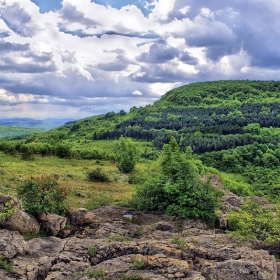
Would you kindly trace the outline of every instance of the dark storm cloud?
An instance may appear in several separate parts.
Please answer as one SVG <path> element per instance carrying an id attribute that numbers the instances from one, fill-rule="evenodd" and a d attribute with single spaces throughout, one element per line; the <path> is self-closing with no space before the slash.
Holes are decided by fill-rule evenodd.
<path id="1" fill-rule="evenodd" d="M 145 52 L 140 55 L 137 57 L 138 61 L 142 62 L 151 63 L 164 63 L 168 61 L 172 60 L 177 57 L 178 57 L 179 53 L 179 52 L 176 48 L 163 46 L 164 45 L 154 44 L 150 46 L 149 51 L 150 52 Z"/>

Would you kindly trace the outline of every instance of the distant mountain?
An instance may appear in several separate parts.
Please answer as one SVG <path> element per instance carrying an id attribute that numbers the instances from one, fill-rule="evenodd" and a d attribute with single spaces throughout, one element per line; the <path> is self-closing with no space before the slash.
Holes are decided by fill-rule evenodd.
<path id="1" fill-rule="evenodd" d="M 73 119 L 69 119 L 65 118 L 63 119 L 47 118 L 43 120 L 39 120 L 30 118 L 3 118 L 1 119 L 0 120 L 0 125 L 4 126 L 8 126 L 25 128 L 29 128 L 47 131 L 48 130 L 58 127 L 67 123 L 70 122 L 74 121 Z"/>

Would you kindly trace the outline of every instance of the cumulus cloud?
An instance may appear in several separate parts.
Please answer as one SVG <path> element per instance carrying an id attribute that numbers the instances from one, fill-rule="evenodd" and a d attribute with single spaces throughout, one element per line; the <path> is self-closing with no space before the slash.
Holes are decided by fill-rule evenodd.
<path id="1" fill-rule="evenodd" d="M 22 0 L 0 0 L 0 108 L 2 116 L 6 116 L 9 107 L 9 114 L 26 116 L 32 114 L 37 117 L 41 114 L 77 118 L 124 109 L 128 111 L 131 106 L 142 106 L 153 103 L 160 95 L 176 86 L 196 81 L 230 79 L 279 79 L 280 57 L 280 39 L 278 27 L 280 23 L 280 4 L 277 0 L 261 1 L 250 0 L 238 1 L 173 0 L 125 1 L 64 0 L 55 8 L 46 10 L 36 5 L 40 1 Z"/>

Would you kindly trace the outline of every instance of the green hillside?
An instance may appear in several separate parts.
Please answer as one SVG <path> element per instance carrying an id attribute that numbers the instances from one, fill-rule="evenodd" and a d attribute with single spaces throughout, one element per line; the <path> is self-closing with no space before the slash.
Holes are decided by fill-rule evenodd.
<path id="1" fill-rule="evenodd" d="M 222 81 L 191 84 L 174 89 L 167 93 L 154 104 L 139 108 L 133 107 L 127 113 L 122 110 L 118 113 L 110 112 L 103 115 L 91 117 L 68 123 L 52 130 L 0 141 L 1 155 L 13 156 L 28 161 L 34 160 L 46 163 L 56 157 L 65 160 L 65 166 L 51 167 L 52 172 L 57 169 L 76 172 L 74 167 L 85 166 L 78 172 L 81 179 L 87 166 L 102 164 L 93 172 L 93 177 L 107 177 L 102 172 L 108 168 L 115 178 L 109 184 L 116 197 L 120 195 L 116 192 L 114 180 L 124 189 L 128 189 L 128 183 L 140 185 L 140 189 L 129 187 L 128 196 L 137 191 L 136 208 L 144 210 L 160 210 L 164 209 L 166 213 L 189 217 L 208 219 L 205 215 L 209 211 L 204 207 L 212 205 L 210 212 L 212 220 L 217 204 L 214 198 L 220 195 L 201 183 L 200 176 L 207 174 L 218 174 L 223 184 L 227 189 L 240 196 L 263 196 L 271 203 L 280 204 L 280 82 L 268 81 L 249 81 Z M 128 167 L 132 155 L 138 167 L 126 178 L 125 187 L 122 181 L 124 177 L 119 173 Z M 190 203 L 194 203 L 194 212 L 188 212 L 186 207 Z M 79 185 L 81 189 L 86 188 L 82 178 Z M 199 188 L 198 192 L 192 190 L 195 185 Z M 184 194 L 189 195 L 187 204 Z M 71 199 L 75 200 L 74 190 Z M 200 204 L 200 197 L 205 197 Z M 120 159 L 124 150 L 122 161 Z M 33 169 L 36 164 L 31 164 Z M 251 208 L 246 212 L 251 213 Z"/>
<path id="2" fill-rule="evenodd" d="M 0 124 L 0 138 L 11 137 L 21 136 L 24 135 L 37 133 L 42 131 L 39 130 L 37 129 L 26 128 L 10 126 L 1 126 Z"/>

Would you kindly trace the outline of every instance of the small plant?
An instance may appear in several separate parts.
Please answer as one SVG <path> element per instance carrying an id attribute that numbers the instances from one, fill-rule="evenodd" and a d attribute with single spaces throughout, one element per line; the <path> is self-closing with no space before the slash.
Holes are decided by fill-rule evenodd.
<path id="1" fill-rule="evenodd" d="M 25 241 L 30 240 L 35 238 L 39 238 L 46 237 L 46 235 L 41 233 L 35 234 L 37 233 L 29 232 L 24 235 L 24 239 Z"/>
<path id="2" fill-rule="evenodd" d="M 11 263 L 10 265 L 6 259 L 4 259 L 0 258 L 0 269 L 3 269 L 7 271 L 7 272 L 11 272 L 13 271 L 13 267 Z"/>
<path id="3" fill-rule="evenodd" d="M 88 253 L 91 257 L 95 257 L 98 251 L 98 247 L 94 246 L 95 247 L 89 247 L 88 249 Z"/>
<path id="4" fill-rule="evenodd" d="M 182 224 L 181 223 L 177 223 L 175 226 L 173 231 L 176 233 L 183 231 L 184 228 Z"/>
<path id="5" fill-rule="evenodd" d="M 102 170 L 100 167 L 97 167 L 97 168 L 87 174 L 87 177 L 89 181 L 96 182 L 109 182 L 110 180 L 108 175 L 103 171 Z"/>
<path id="6" fill-rule="evenodd" d="M 53 176 L 49 175 L 41 175 L 43 176 L 35 177 L 33 176 L 20 185 L 19 185 L 17 190 L 19 198 L 23 201 L 24 208 L 29 214 L 37 216 L 44 212 L 47 212 L 55 214 L 64 214 L 67 208 L 65 201 L 68 194 L 65 187 L 59 186 L 58 181 L 58 176 L 56 175 Z"/>
<path id="7" fill-rule="evenodd" d="M 4 212 L 0 213 L 0 219 L 5 220 L 18 211 L 18 208 L 17 207 L 13 207 L 14 203 L 15 203 L 14 200 L 10 199 L 12 200 L 6 202 L 4 206 Z"/>
<path id="8" fill-rule="evenodd" d="M 106 274 L 103 270 L 99 270 L 95 269 L 97 270 L 86 270 L 83 274 L 83 276 L 85 276 L 96 279 L 108 280 L 109 279 L 106 275 Z"/>
<path id="9" fill-rule="evenodd" d="M 129 242 L 129 241 L 124 235 L 118 234 L 120 235 L 117 235 L 109 237 L 108 238 L 109 241 L 113 241 L 124 242 Z"/>
<path id="10" fill-rule="evenodd" d="M 143 231 L 139 230 L 135 230 L 133 233 L 133 238 L 140 238 L 144 236 L 145 234 Z"/>
<path id="11" fill-rule="evenodd" d="M 175 244 L 179 245 L 179 249 L 183 251 L 185 250 L 186 246 L 186 242 L 177 237 L 175 237 L 171 240 L 171 244 Z"/>
<path id="12" fill-rule="evenodd" d="M 139 269 L 144 269 L 147 265 L 147 263 L 142 259 L 137 259 L 133 260 L 133 261 L 131 265 L 132 268 Z"/>

